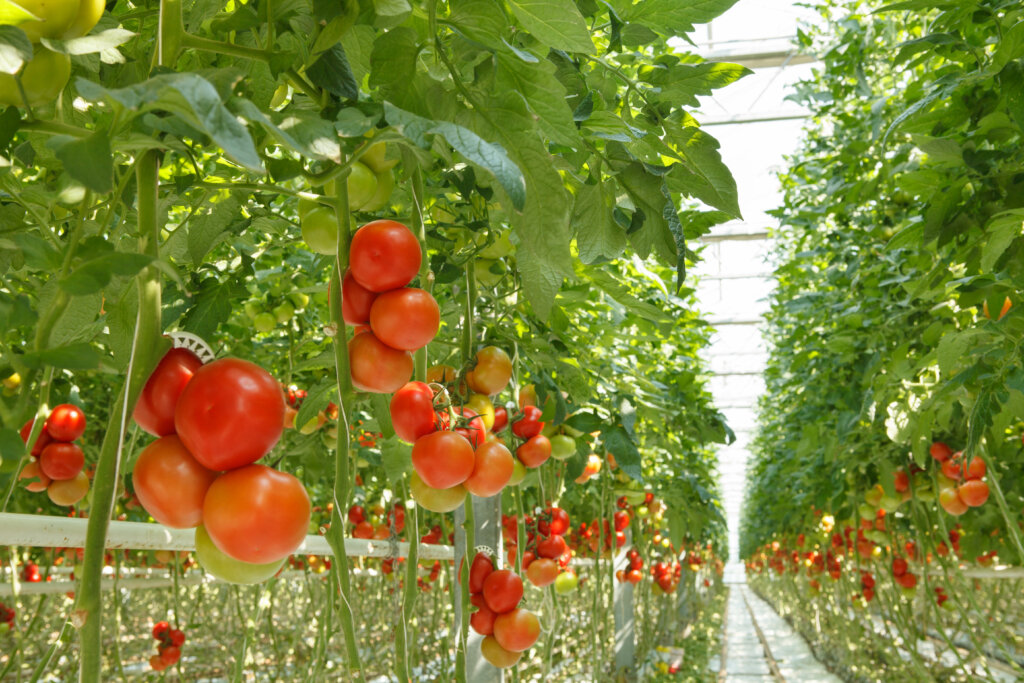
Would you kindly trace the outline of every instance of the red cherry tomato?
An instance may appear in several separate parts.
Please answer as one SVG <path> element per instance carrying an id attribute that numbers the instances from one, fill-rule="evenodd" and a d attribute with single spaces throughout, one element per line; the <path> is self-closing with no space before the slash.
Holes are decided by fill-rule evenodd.
<path id="1" fill-rule="evenodd" d="M 563 509 L 556 507 L 550 509 L 551 518 L 550 523 L 550 533 L 562 535 L 568 531 L 570 523 L 570 519 L 568 513 Z"/>
<path id="2" fill-rule="evenodd" d="M 295 476 L 261 465 L 249 465 L 223 474 L 210 485 L 203 506 L 203 524 L 217 548 L 234 559 L 257 564 L 269 563 L 285 558 L 300 546 L 305 538 L 311 515 L 309 498 L 301 482 Z"/>
<path id="3" fill-rule="evenodd" d="M 495 441 L 488 441 L 476 448 L 474 455 L 474 468 L 469 478 L 465 480 L 464 485 L 469 492 L 478 497 L 490 497 L 496 495 L 507 485 L 511 478 L 514 470 L 514 460 L 510 451 L 502 443 Z"/>
<path id="4" fill-rule="evenodd" d="M 471 409 L 463 407 L 458 407 L 453 410 L 457 414 L 469 420 L 468 424 L 464 427 L 458 427 L 454 430 L 469 441 L 474 449 L 486 442 L 487 430 L 482 417 L 478 416 L 476 412 Z"/>
<path id="5" fill-rule="evenodd" d="M 540 624 L 536 615 L 525 609 L 514 609 L 496 617 L 494 624 L 494 636 L 500 646 L 510 652 L 522 652 L 532 647 L 539 637 L 540 633 Z"/>
<path id="6" fill-rule="evenodd" d="M 406 286 L 418 273 L 422 257 L 421 248 L 414 234 L 403 224 L 390 220 L 377 220 L 362 226 L 353 237 L 350 249 L 350 267 L 352 275 L 363 287 L 373 292 L 382 292 Z"/>
<path id="7" fill-rule="evenodd" d="M 511 570 L 503 569 L 492 572 L 485 580 L 483 584 L 483 595 L 488 607 L 497 614 L 503 614 L 512 610 L 518 605 L 523 595 L 523 583 L 521 578 Z"/>
<path id="8" fill-rule="evenodd" d="M 506 408 L 503 406 L 495 406 L 494 410 L 495 414 L 494 421 L 491 431 L 497 433 L 503 430 L 508 425 L 508 414 Z"/>
<path id="9" fill-rule="evenodd" d="M 415 350 L 427 345 L 437 334 L 440 323 L 440 310 L 436 301 L 430 293 L 418 288 L 404 287 L 379 294 L 373 304 L 370 315 L 370 326 L 375 335 L 383 342 L 393 348 L 405 350 Z"/>
<path id="10" fill-rule="evenodd" d="M 496 617 L 495 613 L 485 605 L 479 606 L 478 610 L 471 615 L 470 620 L 470 625 L 476 633 L 485 636 L 490 636 L 493 632 L 494 622 Z"/>
<path id="11" fill-rule="evenodd" d="M 475 461 L 473 448 L 464 437 L 450 431 L 433 432 L 418 439 L 413 446 L 411 460 L 416 472 L 427 486 L 437 489 L 446 489 L 462 484 L 473 472 Z"/>
<path id="12" fill-rule="evenodd" d="M 217 477 L 217 473 L 201 465 L 185 447 L 178 436 L 170 435 L 161 438 L 148 445 L 139 456 L 132 473 L 133 488 L 144 509 L 159 523 L 174 528 L 193 528 L 202 523 L 203 506 L 208 489 Z"/>
<path id="13" fill-rule="evenodd" d="M 352 276 L 350 270 L 347 270 L 342 283 L 342 317 L 346 324 L 354 326 L 369 323 L 371 310 L 377 294 L 363 287 Z"/>
<path id="14" fill-rule="evenodd" d="M 53 442 L 53 437 L 49 434 L 44 421 L 44 425 L 31 450 L 31 455 L 38 457 L 46 446 Z M 20 435 L 23 442 L 27 444 L 29 438 L 31 434 L 33 420 L 31 419 L 25 423 L 20 431 Z"/>
<path id="15" fill-rule="evenodd" d="M 565 553 L 568 548 L 563 536 L 557 534 L 553 534 L 540 541 L 537 545 L 537 553 L 539 557 L 554 559 L 559 557 Z"/>
<path id="16" fill-rule="evenodd" d="M 286 403 L 280 384 L 267 372 L 256 364 L 236 358 L 224 358 L 212 362 L 199 368 L 181 394 L 175 414 L 176 431 L 183 444 L 199 463 L 211 470 L 229 470 L 251 464 L 270 451 L 279 440 L 283 432 Z M 216 540 L 214 532 L 210 530 L 211 536 Z"/>
<path id="17" fill-rule="evenodd" d="M 528 468 L 535 468 L 540 466 L 550 458 L 551 454 L 551 445 L 550 440 L 539 434 L 534 436 L 518 447 L 516 453 L 520 461 Z"/>
<path id="18" fill-rule="evenodd" d="M 546 423 L 538 421 L 542 414 L 541 410 L 535 406 L 525 406 L 523 409 L 523 417 L 512 423 L 512 430 L 515 435 L 523 439 L 529 439 L 541 433 Z"/>
<path id="19" fill-rule="evenodd" d="M 358 524 L 365 521 L 365 509 L 360 505 L 352 505 L 347 514 L 349 521 L 354 524 Z"/>
<path id="20" fill-rule="evenodd" d="M 528 580 L 534 585 L 538 587 L 543 587 L 554 583 L 560 571 L 557 563 L 553 559 L 545 558 L 540 558 L 533 561 L 526 570 Z"/>
<path id="21" fill-rule="evenodd" d="M 57 481 L 69 480 L 75 478 L 84 466 L 84 455 L 82 449 L 75 444 L 57 441 L 50 444 L 43 450 L 39 458 L 39 464 L 43 473 L 52 480 Z"/>
<path id="22" fill-rule="evenodd" d="M 413 359 L 408 351 L 393 349 L 379 340 L 370 332 L 363 332 L 353 337 L 348 344 L 351 377 L 355 387 L 360 390 L 375 393 L 390 393 L 396 391 L 409 381 L 413 372 Z"/>
<path id="23" fill-rule="evenodd" d="M 495 571 L 493 561 L 484 552 L 477 552 L 471 564 L 469 576 L 469 589 L 471 594 L 476 594 L 482 592 L 484 582 L 489 575 Z"/>
<path id="24" fill-rule="evenodd" d="M 46 430 L 55 441 L 71 442 L 82 436 L 86 427 L 86 417 L 84 413 L 79 407 L 72 404 L 60 404 L 54 408 L 46 422 Z"/>
<path id="25" fill-rule="evenodd" d="M 134 408 L 133 417 L 137 424 L 145 431 L 155 436 L 160 437 L 175 433 L 175 411 L 180 397 L 185 387 L 202 364 L 201 359 L 189 350 L 182 348 L 172 348 L 163 357 L 147 381 Z"/>
<path id="26" fill-rule="evenodd" d="M 433 403 L 434 399 L 434 391 L 424 382 L 409 382 L 396 391 L 390 402 L 390 412 L 393 426 L 397 436 L 408 443 L 414 443 L 419 438 L 437 430 L 438 422 Z"/>

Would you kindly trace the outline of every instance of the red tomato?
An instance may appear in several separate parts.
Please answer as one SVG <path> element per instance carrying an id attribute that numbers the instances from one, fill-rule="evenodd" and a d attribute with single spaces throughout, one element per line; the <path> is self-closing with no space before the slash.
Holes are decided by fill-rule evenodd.
<path id="1" fill-rule="evenodd" d="M 942 462 L 941 469 L 942 473 L 948 478 L 954 480 L 959 480 L 963 472 L 962 469 L 962 462 L 958 457 L 954 457 Z"/>
<path id="2" fill-rule="evenodd" d="M 492 396 L 501 392 L 507 385 L 511 378 L 512 370 L 512 362 L 506 352 L 496 346 L 489 346 L 478 351 L 476 355 L 476 365 L 466 376 L 467 383 L 474 392 Z"/>
<path id="3" fill-rule="evenodd" d="M 615 511 L 613 518 L 616 531 L 624 531 L 629 526 L 631 519 L 629 513 L 623 510 Z"/>
<path id="4" fill-rule="evenodd" d="M 198 368 L 202 366 L 202 361 L 191 350 L 180 348 L 172 348 L 163 357 L 147 381 L 134 408 L 133 417 L 136 423 L 146 432 L 159 437 L 175 434 L 175 411 L 182 392 Z"/>
<path id="5" fill-rule="evenodd" d="M 485 636 L 492 635 L 496 614 L 485 605 L 479 607 L 477 611 L 472 614 L 470 618 L 470 626 L 479 634 Z"/>
<path id="6" fill-rule="evenodd" d="M 905 558 L 897 557 L 893 559 L 892 569 L 894 576 L 900 576 L 904 574 L 908 571 L 908 564 Z"/>
<path id="7" fill-rule="evenodd" d="M 953 453 L 952 449 L 946 444 L 942 442 L 934 442 L 930 447 L 929 451 L 932 457 L 939 462 L 944 462 L 950 458 Z"/>
<path id="8" fill-rule="evenodd" d="M 245 562 L 263 564 L 285 558 L 301 545 L 305 538 L 311 517 L 310 501 L 303 485 L 296 477 L 262 465 L 249 465 L 223 474 L 210 485 L 203 506 L 203 523 L 215 545 L 223 552 L 233 558 Z"/>
<path id="9" fill-rule="evenodd" d="M 568 548 L 563 536 L 556 534 L 552 534 L 537 543 L 537 553 L 539 557 L 552 559 L 557 558 L 564 554 Z"/>
<path id="10" fill-rule="evenodd" d="M 369 521 L 361 521 L 356 524 L 352 534 L 354 538 L 363 539 L 369 539 L 373 538 L 374 532 L 374 527 Z"/>
<path id="11" fill-rule="evenodd" d="M 370 332 L 363 332 L 353 337 L 348 344 L 351 378 L 356 389 L 373 393 L 390 393 L 396 391 L 409 381 L 413 373 L 413 359 L 411 354 L 407 351 L 393 349 L 379 340 Z"/>
<path id="12" fill-rule="evenodd" d="M 502 647 L 492 634 L 483 639 L 481 643 L 481 653 L 486 660 L 493 666 L 500 669 L 505 669 L 515 665 L 522 657 L 522 652 L 510 652 Z"/>
<path id="13" fill-rule="evenodd" d="M 560 571 L 557 563 L 553 559 L 545 558 L 540 558 L 533 561 L 526 570 L 528 580 L 534 585 L 538 587 L 543 587 L 554 583 Z"/>
<path id="14" fill-rule="evenodd" d="M 175 646 L 170 646 L 163 649 L 160 654 L 160 659 L 165 666 L 171 666 L 179 660 L 180 656 L 180 649 Z"/>
<path id="15" fill-rule="evenodd" d="M 942 489 L 939 494 L 939 500 L 940 504 L 947 513 L 955 516 L 959 516 L 963 514 L 967 511 L 969 506 L 961 499 L 956 488 Z"/>
<path id="16" fill-rule="evenodd" d="M 415 443 L 417 439 L 437 430 L 438 424 L 438 417 L 434 409 L 434 392 L 426 383 L 415 381 L 406 384 L 396 391 L 390 402 L 390 413 L 393 426 L 397 436 L 402 440 L 409 443 Z"/>
<path id="17" fill-rule="evenodd" d="M 71 442 L 82 436 L 86 427 L 86 417 L 84 413 L 79 407 L 72 404 L 60 404 L 54 408 L 46 422 L 46 430 L 55 441 Z"/>
<path id="18" fill-rule="evenodd" d="M 570 519 L 568 513 L 563 509 L 554 506 L 550 511 L 551 518 L 549 523 L 550 525 L 550 533 L 562 535 L 569 531 Z"/>
<path id="19" fill-rule="evenodd" d="M 471 594 L 475 594 L 480 593 L 483 589 L 483 584 L 487 577 L 495 571 L 493 561 L 484 552 L 477 552 L 470 566 L 469 579 L 469 589 Z"/>
<path id="20" fill-rule="evenodd" d="M 957 492 L 958 496 L 963 503 L 970 507 L 979 507 L 985 503 L 989 496 L 989 487 L 987 483 L 980 479 L 970 479 L 957 487 Z"/>
<path id="21" fill-rule="evenodd" d="M 53 437 L 49 434 L 44 421 L 44 425 L 31 450 L 31 455 L 38 457 L 46 446 L 53 442 Z M 31 419 L 25 423 L 20 431 L 20 435 L 23 442 L 27 444 L 29 438 L 31 434 L 33 420 Z"/>
<path id="22" fill-rule="evenodd" d="M 458 415 L 468 419 L 468 424 L 464 427 L 458 427 L 454 430 L 469 441 L 474 449 L 486 442 L 487 430 L 482 417 L 479 417 L 476 412 L 469 408 L 463 407 L 458 407 L 453 410 Z"/>
<path id="23" fill-rule="evenodd" d="M 535 406 L 527 406 L 523 408 L 523 416 L 512 424 L 512 430 L 515 435 L 523 439 L 528 439 L 540 434 L 544 427 L 545 423 L 538 421 L 542 414 L 541 410 Z"/>
<path id="24" fill-rule="evenodd" d="M 218 475 L 198 462 L 185 447 L 178 436 L 171 435 L 161 438 L 148 445 L 139 456 L 132 473 L 133 488 L 144 509 L 159 523 L 174 528 L 193 528 L 202 523 L 203 506 L 207 491 Z"/>
<path id="25" fill-rule="evenodd" d="M 464 483 L 467 490 L 474 495 L 485 498 L 493 496 L 500 492 L 508 483 L 512 476 L 514 468 L 514 460 L 510 451 L 502 443 L 495 441 L 489 441 L 476 448 L 474 456 L 475 463 L 472 474 Z"/>
<path id="26" fill-rule="evenodd" d="M 483 595 L 488 607 L 497 614 L 502 614 L 514 609 L 522 599 L 523 593 L 523 583 L 521 578 L 513 571 L 506 569 L 493 571 L 483 582 Z"/>
<path id="27" fill-rule="evenodd" d="M 175 414 L 175 428 L 183 444 L 199 463 L 211 470 L 229 470 L 251 464 L 270 451 L 279 440 L 283 432 L 286 403 L 280 384 L 266 370 L 251 362 L 234 358 L 223 358 L 200 367 L 182 391 Z"/>
<path id="28" fill-rule="evenodd" d="M 534 436 L 517 448 L 516 454 L 521 462 L 528 468 L 535 468 L 540 466 L 550 458 L 551 454 L 551 445 L 550 440 L 539 434 Z"/>
<path id="29" fill-rule="evenodd" d="M 917 576 L 912 573 L 908 572 L 904 574 L 894 577 L 895 582 L 901 586 L 909 589 L 915 587 L 917 583 Z"/>
<path id="30" fill-rule="evenodd" d="M 73 479 L 82 469 L 84 465 L 84 455 L 82 449 L 75 444 L 58 441 L 50 444 L 43 450 L 39 458 L 39 464 L 43 473 L 52 480 L 59 481 Z"/>
<path id="31" fill-rule="evenodd" d="M 634 585 L 638 584 L 642 580 L 643 576 L 642 572 L 638 569 L 632 569 L 625 573 L 625 580 Z"/>
<path id="32" fill-rule="evenodd" d="M 418 288 L 404 287 L 379 294 L 373 304 L 370 315 L 370 326 L 375 335 L 386 344 L 396 349 L 415 350 L 427 345 L 437 334 L 440 323 L 440 310 L 434 297 L 426 291 Z"/>
<path id="33" fill-rule="evenodd" d="M 422 257 L 421 248 L 414 234 L 403 224 L 390 220 L 377 220 L 362 226 L 353 237 L 350 249 L 350 264 L 351 274 L 359 284 L 372 292 L 382 292 L 406 286 L 418 273 Z"/>
<path id="34" fill-rule="evenodd" d="M 350 270 L 346 270 L 342 285 L 342 318 L 346 324 L 355 326 L 368 323 L 370 319 L 370 312 L 377 295 L 359 284 L 352 276 Z"/>
<path id="35" fill-rule="evenodd" d="M 349 521 L 354 524 L 358 524 L 366 520 L 365 509 L 360 505 L 352 505 L 347 514 Z"/>
<path id="36" fill-rule="evenodd" d="M 969 464 L 965 464 L 963 470 L 963 478 L 967 480 L 982 479 L 986 473 L 986 466 L 984 461 L 978 456 L 974 456 L 971 460 Z"/>
<path id="37" fill-rule="evenodd" d="M 494 410 L 495 414 L 494 421 L 491 431 L 497 433 L 504 429 L 508 423 L 508 414 L 506 408 L 503 406 L 495 406 Z"/>
<path id="38" fill-rule="evenodd" d="M 538 640 L 540 633 L 540 623 L 535 614 L 525 609 L 517 608 L 496 617 L 494 624 L 494 637 L 502 648 L 511 652 L 522 652 L 530 648 Z"/>
<path id="39" fill-rule="evenodd" d="M 414 469 L 427 486 L 437 489 L 446 489 L 462 484 L 472 474 L 475 464 L 475 455 L 472 447 L 465 438 L 451 431 L 433 432 L 418 439 L 413 446 L 411 458 Z"/>

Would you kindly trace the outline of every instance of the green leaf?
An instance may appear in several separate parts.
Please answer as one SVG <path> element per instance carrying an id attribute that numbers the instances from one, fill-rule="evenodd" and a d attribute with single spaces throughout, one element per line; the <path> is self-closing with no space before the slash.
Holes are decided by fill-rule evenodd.
<path id="1" fill-rule="evenodd" d="M 625 429 L 619 425 L 602 431 L 602 437 L 606 450 L 613 454 L 618 465 L 629 477 L 639 482 L 643 482 L 642 469 L 642 460 L 641 455 L 633 441 Z"/>
<path id="2" fill-rule="evenodd" d="M 607 422 L 592 412 L 577 412 L 568 418 L 565 423 L 570 428 L 586 433 L 590 433 L 599 430 L 605 426 Z"/>
<path id="3" fill-rule="evenodd" d="M 631 312 L 643 319 L 653 322 L 666 322 L 671 320 L 663 308 L 641 301 L 628 292 L 627 288 L 608 272 L 598 269 L 589 269 L 584 272 L 584 277 L 591 281 L 594 285 Z"/>
<path id="4" fill-rule="evenodd" d="M 991 272 L 999 258 L 1014 240 L 1022 235 L 1024 224 L 1024 209 L 1013 209 L 995 215 L 986 228 L 986 237 L 982 244 L 982 253 L 980 263 L 981 272 Z"/>
<path id="5" fill-rule="evenodd" d="M 407 0 L 373 0 L 374 11 L 378 17 L 385 19 L 382 26 L 387 27 L 396 26 L 404 21 L 411 14 L 412 8 Z"/>
<path id="6" fill-rule="evenodd" d="M 473 41 L 492 50 L 497 49 L 497 45 L 503 41 L 503 35 L 507 32 L 508 26 L 501 5 L 490 0 L 451 0 L 449 4 L 451 9 L 448 19 L 459 33 Z"/>
<path id="7" fill-rule="evenodd" d="M 522 26 L 541 42 L 553 48 L 570 52 L 581 52 L 589 54 L 594 53 L 594 46 L 587 25 L 573 0 L 507 0 L 513 13 Z"/>
<path id="8" fill-rule="evenodd" d="M 642 220 L 640 228 L 630 233 L 629 238 L 638 255 L 642 258 L 647 258 L 653 251 L 663 262 L 675 265 L 678 257 L 676 242 L 665 218 L 665 205 L 668 199 L 662 177 L 649 173 L 642 163 L 633 162 L 618 168 L 617 178 L 621 187 L 625 190 L 637 210 L 641 212 Z"/>
<path id="9" fill-rule="evenodd" d="M 593 184 L 582 184 L 577 190 L 573 206 L 572 223 L 576 228 L 576 235 L 579 257 L 583 263 L 592 264 L 610 261 L 621 256 L 627 245 L 626 233 L 613 219 L 612 212 L 603 181 Z"/>
<path id="10" fill-rule="evenodd" d="M 105 99 L 119 103 L 128 109 L 137 112 L 156 111 L 166 111 L 183 118 L 185 122 L 210 136 L 224 151 L 228 156 L 249 170 L 263 172 L 263 165 L 251 137 L 246 129 L 224 106 L 217 91 L 211 83 L 195 73 L 172 73 L 157 75 L 144 82 L 124 88 L 112 90 L 81 78 L 76 81 L 76 87 L 83 98 L 95 102 Z"/>
<path id="11" fill-rule="evenodd" d="M 36 369 L 46 366 L 72 370 L 91 370 L 98 367 L 101 359 L 101 354 L 88 343 L 81 342 L 30 353 L 23 355 L 20 360 L 29 368 Z"/>
<path id="12" fill-rule="evenodd" d="M 0 25 L 0 72 L 12 75 L 19 72 L 23 64 L 32 58 L 33 50 L 31 42 L 23 31 L 13 26 L 5 25 Z"/>
<path id="13" fill-rule="evenodd" d="M 370 396 L 372 413 L 384 438 L 391 438 L 395 433 L 391 418 L 390 405 L 390 400 L 388 394 L 381 394 L 375 393 Z"/>
<path id="14" fill-rule="evenodd" d="M 361 84 L 371 69 L 371 58 L 376 34 L 373 28 L 362 24 L 358 24 L 350 29 L 342 36 L 341 41 L 353 75 L 357 83 Z"/>
<path id="15" fill-rule="evenodd" d="M 385 101 L 384 105 L 386 121 L 398 128 L 408 138 L 420 147 L 430 148 L 425 136 L 431 134 L 438 134 L 445 138 L 452 147 L 468 160 L 491 172 L 508 194 L 517 210 L 524 207 L 526 187 L 522 171 L 508 156 L 505 150 L 498 144 L 488 142 L 470 130 L 454 123 L 433 121 L 400 109 Z"/>
<path id="16" fill-rule="evenodd" d="M 728 167 L 724 164 L 718 151 L 719 143 L 714 137 L 693 126 L 685 126 L 680 128 L 670 128 L 668 136 L 673 145 L 682 153 L 686 160 L 686 165 L 674 164 L 668 176 L 668 184 L 670 189 L 695 197 L 709 205 L 727 213 L 735 218 L 741 218 L 736 183 Z"/>
<path id="17" fill-rule="evenodd" d="M 219 325 L 229 318 L 233 308 L 233 302 L 248 295 L 245 285 L 240 282 L 217 283 L 214 278 L 207 278 L 193 305 L 185 314 L 183 322 L 183 329 L 205 339 L 211 337 Z"/>
<path id="18" fill-rule="evenodd" d="M 341 149 L 335 126 L 315 113 L 298 110 L 281 113 L 266 114 L 250 101 L 243 98 L 234 98 L 231 102 L 231 108 L 249 121 L 261 125 L 282 145 L 308 158 L 334 161 L 340 163 L 340 155 Z M 352 111 L 348 109 L 341 109 L 342 113 Z"/>
<path id="19" fill-rule="evenodd" d="M 228 231 L 230 224 L 240 218 L 241 203 L 232 195 L 225 199 L 203 208 L 203 212 L 193 217 L 189 223 L 188 230 L 188 251 L 194 265 L 198 267 L 212 248 L 230 235 Z"/>
<path id="20" fill-rule="evenodd" d="M 306 397 L 302 401 L 295 419 L 295 429 L 300 429 L 328 407 L 328 405 L 337 394 L 337 382 L 333 379 L 325 379 L 309 390 Z"/>
<path id="21" fill-rule="evenodd" d="M 4 428 L 0 430 L 0 460 L 4 459 L 19 460 L 24 452 L 26 445 L 21 439 L 18 431 L 8 428 Z"/>
<path id="22" fill-rule="evenodd" d="M 9 0 L 0 0 L 0 24 L 5 25 L 17 25 L 29 20 L 40 20 L 41 18 L 30 12 L 19 5 Z"/>
<path id="23" fill-rule="evenodd" d="M 137 289 L 133 284 L 129 284 L 119 296 L 109 297 L 105 303 L 107 330 L 106 343 L 113 354 L 115 367 L 119 369 L 127 368 L 137 322 L 138 299 Z"/>
<path id="24" fill-rule="evenodd" d="M 62 41 L 44 38 L 41 41 L 46 47 L 54 51 L 70 55 L 82 55 L 100 53 L 102 62 L 110 64 L 125 62 L 124 58 L 116 48 L 126 43 L 136 36 L 137 34 L 122 28 L 113 28 L 83 36 Z"/>
<path id="25" fill-rule="evenodd" d="M 697 96 L 704 96 L 712 94 L 713 90 L 726 86 L 753 72 L 742 65 L 730 63 L 707 62 L 700 64 L 678 64 L 670 66 L 662 65 L 645 66 L 639 69 L 639 79 L 660 89 L 659 99 L 676 107 L 699 107 Z"/>
<path id="26" fill-rule="evenodd" d="M 97 130 L 86 138 L 77 138 L 64 135 L 54 136 L 48 140 L 47 146 L 52 149 L 70 176 L 81 184 L 99 194 L 105 193 L 113 189 L 113 156 L 108 136 L 105 130 Z"/>
<path id="27" fill-rule="evenodd" d="M 152 262 L 151 257 L 143 254 L 119 252 L 113 252 L 85 262 L 75 268 L 66 276 L 59 281 L 60 288 L 74 295 L 85 295 L 100 291 L 108 285 L 113 275 L 132 277 Z"/>
<path id="28" fill-rule="evenodd" d="M 555 65 L 546 59 L 533 64 L 524 61 L 512 55 L 499 53 L 497 57 L 498 66 L 496 84 L 498 88 L 516 92 L 524 98 L 528 107 L 538 118 L 541 130 L 555 143 L 575 148 L 579 143 L 579 135 L 573 120 L 573 114 L 567 103 L 565 87 L 554 77 Z"/>
<path id="29" fill-rule="evenodd" d="M 405 100 L 416 74 L 416 62 L 420 48 L 416 32 L 410 28 L 402 26 L 391 30 L 378 37 L 374 42 L 370 62 L 371 67 L 369 83 L 371 87 L 379 87 L 383 99 L 405 106 L 410 106 Z"/>
<path id="30" fill-rule="evenodd" d="M 641 0 L 634 4 L 632 0 L 612 0 L 611 4 L 622 21 L 639 23 L 665 36 L 681 36 L 692 31 L 694 24 L 707 23 L 724 12 L 735 4 L 737 0 L 688 0 L 684 2 L 677 0 Z"/>
<path id="31" fill-rule="evenodd" d="M 358 84 L 355 79 L 343 47 L 340 43 L 333 46 L 325 52 L 311 65 L 307 68 L 306 73 L 312 83 L 343 99 L 356 100 L 359 94 Z"/>
<path id="32" fill-rule="evenodd" d="M 393 484 L 402 480 L 405 475 L 412 471 L 410 447 L 402 442 L 395 436 L 386 439 L 380 444 L 382 457 L 382 463 L 388 482 Z"/>

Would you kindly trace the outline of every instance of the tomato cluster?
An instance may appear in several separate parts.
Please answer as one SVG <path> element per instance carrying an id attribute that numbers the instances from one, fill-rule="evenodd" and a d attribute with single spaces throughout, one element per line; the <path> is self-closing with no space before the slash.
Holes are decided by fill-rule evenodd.
<path id="1" fill-rule="evenodd" d="M 42 577 L 38 565 L 33 562 L 28 562 L 22 567 L 21 580 L 28 583 L 38 583 L 42 581 Z"/>
<path id="2" fill-rule="evenodd" d="M 540 634 L 540 621 L 534 613 L 519 606 L 523 596 L 523 581 L 515 572 L 509 569 L 496 569 L 492 558 L 481 552 L 477 552 L 470 566 L 469 577 L 470 602 L 478 609 L 471 615 L 470 624 L 474 631 L 485 637 L 481 644 L 481 651 L 485 659 L 497 668 L 508 668 L 517 663 L 524 652 L 536 642 Z"/>
<path id="3" fill-rule="evenodd" d="M 161 671 L 173 665 L 179 661 L 181 654 L 181 647 L 186 639 L 184 634 L 180 629 L 171 628 L 168 622 L 162 621 L 154 625 L 152 635 L 157 641 L 158 654 L 151 656 L 149 661 L 153 671 Z"/>
<path id="4" fill-rule="evenodd" d="M 616 579 L 621 582 L 627 582 L 634 585 L 638 584 L 643 578 L 643 559 L 635 548 L 632 548 L 627 551 L 627 559 L 628 563 L 627 568 L 616 570 Z"/>
<path id="5" fill-rule="evenodd" d="M 141 452 L 132 473 L 133 488 L 145 510 L 158 522 L 174 528 L 196 528 L 196 554 L 204 569 L 224 580 L 241 583 L 255 583 L 274 575 L 305 538 L 311 515 L 309 498 L 301 482 L 292 475 L 254 463 L 269 452 L 279 440 L 284 429 L 285 397 L 278 382 L 262 368 L 245 360 L 226 357 L 198 367 L 191 353 L 174 348 L 163 358 L 147 382 L 134 414 L 142 427 L 160 437 Z"/>
<path id="6" fill-rule="evenodd" d="M 989 496 L 989 486 L 984 480 L 986 473 L 985 461 L 976 456 L 966 463 L 962 451 L 953 453 L 949 446 L 941 442 L 934 442 L 930 448 L 931 456 L 941 464 L 941 474 L 938 478 L 940 506 L 948 513 L 955 516 L 963 515 L 969 508 L 983 506 Z"/>
<path id="7" fill-rule="evenodd" d="M 399 502 L 394 504 L 384 520 L 380 520 L 384 513 L 384 507 L 379 507 L 374 510 L 377 521 L 376 527 L 367 517 L 365 509 L 360 505 L 352 505 L 347 514 L 348 519 L 354 526 L 352 532 L 353 538 L 382 540 L 391 537 L 393 525 L 396 534 L 401 534 L 405 527 L 405 506 Z"/>
<path id="8" fill-rule="evenodd" d="M 15 609 L 6 605 L 2 602 L 0 602 L 0 633 L 4 633 L 13 630 L 15 623 L 16 613 Z"/>
<path id="9" fill-rule="evenodd" d="M 570 530 L 570 518 L 565 510 L 556 506 L 550 506 L 539 512 L 536 517 L 526 516 L 524 522 L 526 535 L 521 562 L 522 569 L 526 572 L 528 580 L 535 586 L 542 587 L 555 583 L 560 575 L 568 566 L 573 554 L 565 538 L 565 534 Z M 508 548 L 509 564 L 513 564 L 518 553 L 517 538 L 517 520 L 515 516 L 503 515 L 502 522 L 503 537 Z M 567 580 L 563 580 L 563 589 L 568 589 Z M 564 592 L 571 592 L 570 588 Z"/>
<path id="10" fill-rule="evenodd" d="M 667 563 L 663 561 L 659 561 L 652 566 L 652 576 L 656 586 L 665 593 L 674 593 L 681 580 L 682 570 L 682 564 L 675 562 Z M 708 585 L 707 579 L 705 585 Z"/>
<path id="11" fill-rule="evenodd" d="M 20 474 L 20 479 L 28 479 L 27 490 L 37 492 L 45 490 L 51 501 L 58 505 L 69 506 L 76 504 L 89 492 L 89 478 L 84 470 L 85 458 L 81 447 L 74 443 L 84 433 L 86 426 L 86 416 L 80 408 L 72 404 L 62 404 L 55 407 L 48 416 L 40 433 L 30 451 L 33 460 L 26 465 Z M 33 420 L 29 420 L 21 429 L 21 438 L 27 445 L 33 426 Z"/>

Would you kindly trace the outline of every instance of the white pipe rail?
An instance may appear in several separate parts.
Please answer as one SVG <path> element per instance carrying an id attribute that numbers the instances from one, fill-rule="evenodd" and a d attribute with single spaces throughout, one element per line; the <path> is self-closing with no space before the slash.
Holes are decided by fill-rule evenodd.
<path id="1" fill-rule="evenodd" d="M 85 545 L 88 519 L 7 513 L 1 513 L 0 518 L 0 546 L 57 547 L 81 548 Z M 158 524 L 111 521 L 109 527 L 105 547 L 109 549 L 134 549 L 195 551 L 194 529 L 171 529 Z M 388 558 L 396 556 L 391 541 L 345 538 L 345 548 L 347 556 Z M 323 536 L 309 535 L 293 554 L 334 555 L 327 541 Z M 426 560 L 453 560 L 454 554 L 452 546 L 419 544 L 419 558 Z M 409 543 L 397 542 L 397 557 L 407 557 Z"/>

